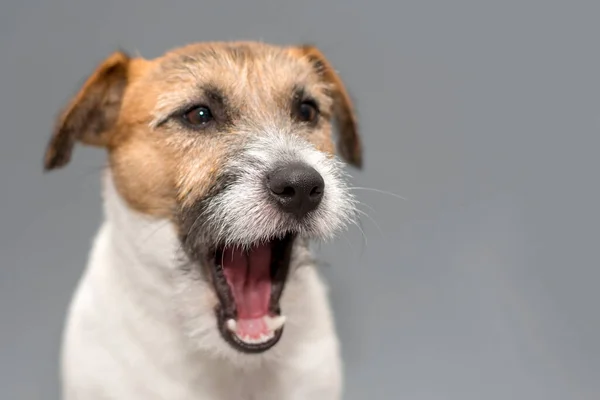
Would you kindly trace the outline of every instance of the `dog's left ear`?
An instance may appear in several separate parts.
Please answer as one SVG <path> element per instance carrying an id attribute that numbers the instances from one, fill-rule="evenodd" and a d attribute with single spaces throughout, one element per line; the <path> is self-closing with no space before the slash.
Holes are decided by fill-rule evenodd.
<path id="1" fill-rule="evenodd" d="M 124 92 L 127 85 L 130 60 L 127 54 L 119 51 L 114 53 L 102 62 L 84 84 L 59 117 L 45 154 L 44 165 L 45 170 L 50 170 L 62 167 L 70 161 L 72 151 L 76 141 L 95 146 L 106 146 L 108 142 L 108 137 L 115 124 L 118 117 Z"/>
<path id="2" fill-rule="evenodd" d="M 357 168 L 361 168 L 363 164 L 362 151 L 362 146 L 358 130 L 358 126 L 351 99 L 341 79 L 332 66 L 327 60 L 320 50 L 311 45 L 303 45 L 298 48 L 302 56 L 306 57 L 321 76 L 332 86 L 334 102 L 334 117 L 338 131 L 338 140 L 337 147 L 342 158 L 350 164 Z"/>

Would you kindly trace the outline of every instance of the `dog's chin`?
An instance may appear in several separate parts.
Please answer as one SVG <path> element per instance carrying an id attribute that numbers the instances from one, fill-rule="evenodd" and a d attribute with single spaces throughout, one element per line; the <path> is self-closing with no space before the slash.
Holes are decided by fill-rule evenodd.
<path id="1" fill-rule="evenodd" d="M 283 333 L 285 318 L 282 314 L 279 303 L 288 275 L 292 250 L 297 235 L 290 233 L 281 237 L 257 242 L 251 245 L 214 245 L 207 255 L 212 284 L 219 300 L 215 311 L 219 330 L 224 340 L 237 350 L 244 353 L 262 353 L 276 345 Z"/>

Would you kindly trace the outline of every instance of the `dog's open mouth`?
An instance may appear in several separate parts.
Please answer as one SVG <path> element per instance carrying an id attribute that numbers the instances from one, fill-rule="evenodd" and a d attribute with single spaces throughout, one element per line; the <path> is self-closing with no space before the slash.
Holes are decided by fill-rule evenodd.
<path id="1" fill-rule="evenodd" d="M 223 337 L 235 348 L 243 352 L 256 353 L 266 351 L 278 342 L 282 334 L 285 318 L 281 313 L 279 302 L 288 273 L 294 236 L 290 234 L 283 238 L 263 242 L 244 248 L 237 246 L 218 247 L 214 252 L 213 269 L 213 283 L 220 301 L 217 311 L 218 323 Z"/>

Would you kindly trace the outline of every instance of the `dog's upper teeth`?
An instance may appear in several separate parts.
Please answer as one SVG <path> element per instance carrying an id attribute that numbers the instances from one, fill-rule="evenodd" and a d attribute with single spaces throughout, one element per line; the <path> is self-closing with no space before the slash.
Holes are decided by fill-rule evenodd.
<path id="1" fill-rule="evenodd" d="M 286 320 L 286 316 L 278 316 L 274 317 L 266 316 L 264 318 L 264 322 L 265 322 L 269 330 L 274 332 L 283 326 Z"/>
<path id="2" fill-rule="evenodd" d="M 235 333 L 237 330 L 237 324 L 235 320 L 233 319 L 229 319 L 228 321 L 227 319 L 226 325 L 227 327 L 230 331 Z"/>

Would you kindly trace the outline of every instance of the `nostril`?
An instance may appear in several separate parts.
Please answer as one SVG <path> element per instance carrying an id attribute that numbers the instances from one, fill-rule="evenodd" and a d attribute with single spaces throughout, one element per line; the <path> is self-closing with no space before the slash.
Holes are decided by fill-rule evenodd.
<path id="1" fill-rule="evenodd" d="M 278 196 L 286 198 L 290 197 L 294 197 L 296 195 L 296 191 L 294 187 L 290 185 L 285 179 L 281 179 L 278 175 L 274 177 L 269 177 L 267 181 L 268 181 L 268 185 L 272 193 Z"/>
<path id="2" fill-rule="evenodd" d="M 277 194 L 287 197 L 293 197 L 296 193 L 295 189 L 294 188 L 290 186 L 285 186 L 287 187 L 284 187 L 282 192 Z"/>
<path id="3" fill-rule="evenodd" d="M 316 186 L 314 187 L 313 187 L 309 194 L 310 197 L 313 198 L 321 197 L 323 193 L 323 188 L 320 186 Z"/>

